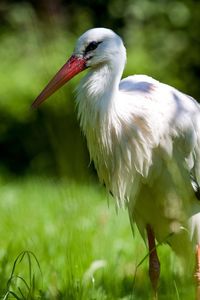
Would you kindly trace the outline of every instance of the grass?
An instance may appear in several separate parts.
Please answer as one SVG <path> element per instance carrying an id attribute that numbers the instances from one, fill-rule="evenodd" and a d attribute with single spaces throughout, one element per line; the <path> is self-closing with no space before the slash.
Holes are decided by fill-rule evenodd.
<path id="1" fill-rule="evenodd" d="M 0 189 L 0 297 L 4 299 L 84 299 L 91 300 L 118 299 L 151 299 L 151 290 L 148 276 L 148 258 L 137 269 L 136 267 L 148 252 L 136 229 L 133 238 L 129 223 L 127 211 L 120 211 L 116 213 L 113 200 L 107 197 L 103 188 L 91 182 L 87 184 L 79 184 L 65 180 L 59 181 L 42 178 L 27 178 L 8 182 L 1 180 Z M 182 280 L 176 272 L 178 266 L 173 255 L 167 246 L 160 246 L 158 250 L 162 265 L 161 280 L 159 290 L 160 300 L 181 299 L 193 299 L 193 290 L 191 282 Z"/>

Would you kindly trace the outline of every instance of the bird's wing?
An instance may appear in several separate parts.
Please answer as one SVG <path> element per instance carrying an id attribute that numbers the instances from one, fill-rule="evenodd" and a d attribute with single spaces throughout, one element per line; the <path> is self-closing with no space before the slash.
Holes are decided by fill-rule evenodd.
<path id="1" fill-rule="evenodd" d="M 198 186 L 200 186 L 200 106 L 195 99 L 183 93 L 168 85 L 163 84 L 152 78 L 145 75 L 134 75 L 124 79 L 120 82 L 119 91 L 125 95 L 128 95 L 130 111 L 132 110 L 134 116 L 138 106 L 142 109 L 139 113 L 141 118 L 140 121 L 144 120 L 151 132 L 149 136 L 151 143 L 148 142 L 147 147 L 152 156 L 155 149 L 159 147 L 170 157 L 171 157 L 175 160 L 183 159 L 186 167 L 191 173 Z M 141 130 L 141 122 L 138 122 L 138 130 Z M 142 133 L 145 140 L 145 129 Z M 138 118 L 135 118 L 137 126 L 137 123 Z M 154 160 L 153 164 L 157 164 Z"/>
<path id="2" fill-rule="evenodd" d="M 186 166 L 190 172 L 192 180 L 191 181 L 194 189 L 194 182 L 196 183 L 195 186 L 196 186 L 195 193 L 198 192 L 200 185 L 200 105 L 196 100 L 191 97 L 180 92 L 173 88 L 173 95 L 175 102 L 177 106 L 177 111 L 176 118 L 174 121 L 174 125 L 172 128 L 172 133 L 174 137 L 178 140 L 179 144 L 179 153 L 182 153 L 184 158 L 185 158 Z"/>
<path id="3" fill-rule="evenodd" d="M 200 198 L 200 106 L 197 101 L 172 87 L 161 83 L 147 76 L 135 75 L 122 80 L 119 87 L 121 94 L 122 107 L 126 105 L 126 120 L 129 115 L 135 126 L 130 126 L 128 135 L 132 137 L 123 148 L 129 148 L 132 155 L 134 179 L 138 179 L 138 172 L 140 177 L 138 186 L 141 189 L 135 192 L 135 185 L 132 186 L 135 194 L 131 195 L 129 203 L 128 202 L 131 224 L 135 220 L 142 235 L 144 235 L 145 224 L 144 220 L 148 220 L 150 214 L 149 203 L 156 200 L 159 204 L 159 208 L 158 212 L 162 215 L 167 216 L 167 220 L 176 220 L 178 227 L 182 223 L 183 229 L 188 221 L 189 227 L 190 237 L 200 244 L 200 202 L 194 198 Z M 155 218 L 158 222 L 156 226 L 157 230 L 157 238 L 163 237 L 164 227 L 160 227 L 160 233 L 158 229 L 159 225 L 159 218 L 155 213 Z M 132 214 L 135 206 L 138 213 Z M 140 166 L 145 166 L 145 173 Z M 141 212 L 144 214 L 142 218 L 140 216 Z M 138 199 L 134 196 L 137 192 Z M 149 199 L 149 201 L 143 201 L 143 199 Z"/>

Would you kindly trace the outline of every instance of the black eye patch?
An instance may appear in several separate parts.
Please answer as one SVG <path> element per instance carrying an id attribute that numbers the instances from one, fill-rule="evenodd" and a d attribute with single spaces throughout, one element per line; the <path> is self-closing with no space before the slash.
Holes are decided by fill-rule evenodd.
<path id="1" fill-rule="evenodd" d="M 85 50 L 85 54 L 91 51 L 96 49 L 101 42 L 97 42 L 93 41 L 89 43 Z"/>

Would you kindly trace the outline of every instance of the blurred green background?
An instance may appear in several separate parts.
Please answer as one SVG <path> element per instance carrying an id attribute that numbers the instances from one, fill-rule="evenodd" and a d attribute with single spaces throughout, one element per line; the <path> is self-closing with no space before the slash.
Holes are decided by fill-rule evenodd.
<path id="1" fill-rule="evenodd" d="M 122 36 L 127 50 L 128 61 L 125 69 L 124 76 L 143 73 L 174 86 L 198 100 L 200 96 L 200 2 L 192 0 L 175 1 L 157 0 L 98 0 L 94 1 L 84 0 L 49 0 L 9 1 L 1 0 L 0 7 L 0 199 L 0 297 L 16 296 L 21 299 L 151 299 L 150 286 L 147 275 L 148 259 L 137 269 L 137 264 L 143 259 L 147 251 L 137 231 L 133 240 L 126 210 L 115 215 L 114 200 L 108 200 L 104 190 L 99 186 L 94 167 L 90 164 L 85 140 L 79 128 L 74 99 L 75 95 L 74 90 L 83 73 L 76 77 L 63 88 L 55 94 L 37 110 L 31 110 L 30 105 L 47 82 L 65 62 L 72 52 L 77 37 L 91 27 L 109 27 Z M 162 258 L 162 270 L 160 287 L 161 299 L 190 299 L 194 292 L 193 285 L 185 284 L 179 276 L 174 257 L 166 247 L 159 247 L 159 254 Z M 23 250 L 30 250 L 36 255 L 43 273 L 42 285 L 38 274 L 38 283 L 32 280 L 30 269 L 30 257 L 24 261 L 20 255 L 14 269 L 25 281 L 9 280 L 15 258 Z M 135 275 L 137 279 L 133 289 L 133 279 Z M 107 199 L 112 207 L 107 207 Z"/>
<path id="2" fill-rule="evenodd" d="M 80 132 L 76 116 L 73 92 L 82 74 L 69 83 L 36 111 L 30 111 L 30 104 L 48 81 L 68 58 L 72 51 L 77 37 L 89 28 L 101 26 L 111 28 L 121 35 L 127 48 L 128 60 L 124 76 L 136 73 L 145 73 L 178 88 L 196 98 L 200 98 L 200 2 L 188 0 L 178 1 L 123 0 L 93 1 L 83 0 L 75 1 L 47 0 L 23 1 L 1 0 L 0 7 L 0 116 L 0 170 L 2 175 L 15 176 L 24 176 L 28 174 L 44 174 L 54 176 L 64 176 L 83 179 L 94 171 L 88 168 L 88 157 L 85 140 Z"/>

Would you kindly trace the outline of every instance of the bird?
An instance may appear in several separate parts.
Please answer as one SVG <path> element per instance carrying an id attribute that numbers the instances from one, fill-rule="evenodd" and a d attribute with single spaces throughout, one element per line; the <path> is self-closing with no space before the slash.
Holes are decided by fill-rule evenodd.
<path id="1" fill-rule="evenodd" d="M 178 256 L 188 258 L 190 254 L 195 259 L 195 274 L 197 299 L 200 300 L 200 105 L 196 100 L 175 88 L 146 75 L 131 75 L 121 80 L 127 59 L 126 49 L 120 36 L 110 29 L 101 27 L 89 29 L 78 38 L 72 55 L 34 101 L 31 107 L 36 108 L 62 86 L 80 72 L 87 70 L 86 75 L 80 80 L 76 96 L 77 110 L 80 126 L 86 138 L 91 161 L 93 161 L 100 181 L 112 195 L 116 202 L 117 207 L 127 207 L 131 225 L 136 224 L 148 248 L 149 258 L 149 274 L 154 300 L 158 297 L 160 270 L 160 263 L 157 251 L 157 244 L 167 243 Z"/>

